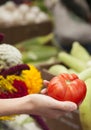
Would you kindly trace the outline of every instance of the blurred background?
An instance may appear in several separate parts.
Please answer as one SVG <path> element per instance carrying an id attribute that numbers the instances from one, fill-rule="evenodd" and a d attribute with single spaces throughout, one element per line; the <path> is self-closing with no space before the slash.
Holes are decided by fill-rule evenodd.
<path id="1" fill-rule="evenodd" d="M 91 0 L 69 0 L 71 1 L 65 0 L 4 0 L 0 1 L 0 44 L 4 43 L 11 44 L 18 48 L 21 52 L 23 56 L 23 59 L 24 63 L 30 63 L 42 69 L 41 70 L 43 78 L 49 79 L 48 74 L 44 73 L 47 71 L 53 74 L 60 72 L 68 72 L 67 68 L 68 69 L 72 72 L 78 73 L 82 71 L 82 67 L 80 66 L 81 69 L 77 70 L 74 69 L 76 65 L 70 64 L 72 60 L 65 56 L 60 58 L 59 54 L 63 51 L 72 56 L 75 56 L 77 62 L 81 61 L 82 59 L 82 64 L 85 63 L 90 66 L 91 64 L 91 56 L 90 58 L 91 50 Z M 24 130 L 42 130 L 40 126 L 36 122 L 33 118 L 27 115 L 23 115 L 16 117 L 15 121 L 0 121 L 0 130 L 13 130 Z M 45 119 L 47 124 L 50 128 L 50 130 L 58 130 L 62 128 L 62 130 L 82 130 L 81 122 L 79 116 L 79 112 L 77 111 L 78 112 L 67 115 L 59 121 L 57 120 L 53 120 Z M 53 69 L 47 70 L 52 66 L 56 64 L 59 65 L 62 63 L 62 65 L 60 71 L 59 70 L 58 66 L 56 66 L 55 71 L 53 67 Z M 91 129 L 84 129 L 87 130 L 91 130 Z M 86 58 L 82 58 L 86 56 Z"/>

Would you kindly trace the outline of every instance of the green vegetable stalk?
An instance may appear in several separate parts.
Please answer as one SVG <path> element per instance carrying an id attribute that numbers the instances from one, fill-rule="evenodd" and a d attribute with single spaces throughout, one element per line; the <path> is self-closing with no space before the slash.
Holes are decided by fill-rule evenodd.
<path id="1" fill-rule="evenodd" d="M 91 68 L 88 68 L 86 69 L 80 73 L 78 74 L 79 78 L 85 81 L 89 78 L 91 78 Z"/>
<path id="2" fill-rule="evenodd" d="M 48 59 L 52 57 L 57 55 L 57 49 L 55 47 L 49 46 L 45 46 L 38 45 L 34 46 L 30 46 L 30 50 L 28 51 L 26 51 L 22 53 L 23 55 L 23 59 L 24 63 L 35 61 L 47 60 Z"/>
<path id="3" fill-rule="evenodd" d="M 86 63 L 84 63 L 84 62 L 69 54 L 65 52 L 60 52 L 58 55 L 58 60 L 68 67 L 75 70 L 75 71 L 79 72 L 83 71 L 86 67 Z"/>
<path id="4" fill-rule="evenodd" d="M 31 49 L 31 45 L 32 46 L 36 45 L 34 46 L 38 45 L 38 46 L 42 45 L 42 46 L 53 40 L 53 34 L 51 33 L 49 34 L 44 36 L 40 36 L 30 39 L 26 40 L 22 42 L 20 42 L 15 45 L 17 49 L 18 48 L 22 53 L 23 50 L 27 51 Z"/>
<path id="5" fill-rule="evenodd" d="M 90 59 L 90 55 L 88 51 L 78 42 L 73 42 L 70 54 L 75 57 L 79 59 L 84 62 L 86 62 Z"/>

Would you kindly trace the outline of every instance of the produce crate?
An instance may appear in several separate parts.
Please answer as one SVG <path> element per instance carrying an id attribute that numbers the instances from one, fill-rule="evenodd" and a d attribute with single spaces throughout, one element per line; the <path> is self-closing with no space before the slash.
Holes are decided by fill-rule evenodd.
<path id="1" fill-rule="evenodd" d="M 59 119 L 46 119 L 46 122 L 50 129 L 51 130 L 82 130 L 82 128 L 79 115 L 79 110 L 74 111 L 69 113 L 66 113 L 64 116 Z M 41 72 L 43 79 L 49 80 L 54 76 L 52 74 L 48 73 L 47 69 L 52 65 L 54 64 L 49 64 L 51 65 L 41 65 L 38 67 Z"/>
<path id="2" fill-rule="evenodd" d="M 20 42 L 27 39 L 33 38 L 33 37 L 46 35 L 52 32 L 53 26 L 51 21 L 47 21 L 39 24 L 35 24 L 25 25 L 19 26 L 5 27 L 0 27 L 0 32 L 5 34 L 5 38 L 4 38 L 3 42 L 10 44 L 17 44 L 15 43 Z"/>

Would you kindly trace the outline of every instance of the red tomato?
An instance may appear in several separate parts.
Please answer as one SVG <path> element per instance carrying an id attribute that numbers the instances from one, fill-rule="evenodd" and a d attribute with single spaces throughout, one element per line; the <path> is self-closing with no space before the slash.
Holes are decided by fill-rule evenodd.
<path id="1" fill-rule="evenodd" d="M 86 93 L 86 86 L 85 82 L 78 78 L 79 77 L 75 74 L 68 74 L 64 73 L 62 74 L 61 74 L 52 78 L 49 83 L 48 86 L 47 94 L 52 97 L 58 100 L 63 101 L 70 101 L 74 102 L 78 105 L 82 102 L 85 97 Z"/>

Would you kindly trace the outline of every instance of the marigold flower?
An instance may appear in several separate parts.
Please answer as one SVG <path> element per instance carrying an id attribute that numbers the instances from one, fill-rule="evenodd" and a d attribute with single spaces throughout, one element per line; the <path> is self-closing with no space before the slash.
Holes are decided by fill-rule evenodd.
<path id="1" fill-rule="evenodd" d="M 35 93 L 39 93 L 43 85 L 42 82 L 43 84 L 43 82 L 40 71 L 35 67 L 34 66 L 29 64 L 30 70 L 23 70 L 21 74 L 21 76 L 24 80 L 28 88 L 28 93 L 31 94 Z"/>

